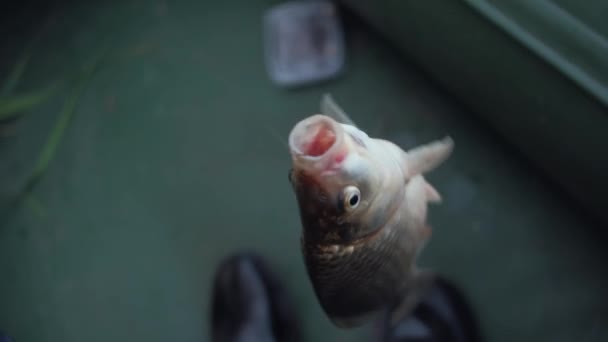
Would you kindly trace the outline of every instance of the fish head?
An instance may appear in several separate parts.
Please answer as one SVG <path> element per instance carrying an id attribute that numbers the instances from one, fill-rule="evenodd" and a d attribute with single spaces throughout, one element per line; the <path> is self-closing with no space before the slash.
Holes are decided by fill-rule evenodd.
<path id="1" fill-rule="evenodd" d="M 369 148 L 373 142 L 364 132 L 351 125 L 339 123 L 327 115 L 316 114 L 296 123 L 289 136 L 289 144 L 292 162 L 289 178 L 296 196 L 300 211 L 304 237 L 310 240 L 328 243 L 346 243 L 370 233 L 386 216 L 385 210 L 377 210 L 383 204 L 378 195 L 382 187 L 382 178 L 387 176 L 379 167 Z"/>

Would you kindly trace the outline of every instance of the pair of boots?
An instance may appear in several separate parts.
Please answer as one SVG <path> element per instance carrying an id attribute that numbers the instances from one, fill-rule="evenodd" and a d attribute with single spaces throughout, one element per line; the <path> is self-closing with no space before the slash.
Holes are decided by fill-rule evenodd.
<path id="1" fill-rule="evenodd" d="M 217 268 L 214 280 L 211 307 L 211 333 L 213 342 L 300 342 L 301 338 L 297 316 L 287 293 L 279 279 L 260 256 L 252 253 L 243 253 L 228 257 Z M 462 294 L 447 280 L 439 278 L 428 297 L 419 305 L 411 316 L 393 327 L 388 325 L 388 319 L 378 322 L 376 333 L 378 342 L 478 342 L 480 339 L 473 315 Z"/>
<path id="2" fill-rule="evenodd" d="M 288 295 L 278 278 L 261 257 L 249 252 L 228 257 L 217 268 L 214 280 L 211 307 L 211 330 L 213 342 L 298 342 L 302 340 L 296 313 Z M 464 298 L 457 289 L 446 280 L 440 278 L 427 298 L 415 310 L 411 316 L 393 327 L 388 325 L 388 319 L 377 323 L 377 342 L 479 342 L 480 340 L 473 315 Z M 13 342 L 8 336 L 0 333 L 0 342 Z"/>

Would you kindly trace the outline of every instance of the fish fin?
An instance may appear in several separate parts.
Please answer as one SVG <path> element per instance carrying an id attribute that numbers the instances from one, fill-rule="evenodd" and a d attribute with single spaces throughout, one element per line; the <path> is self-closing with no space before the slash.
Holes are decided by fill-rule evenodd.
<path id="1" fill-rule="evenodd" d="M 428 201 L 432 203 L 440 203 L 442 200 L 441 196 L 438 192 L 431 184 L 427 182 L 425 185 L 425 190 L 426 196 Z"/>
<path id="2" fill-rule="evenodd" d="M 320 107 L 321 113 L 330 117 L 340 123 L 350 125 L 356 127 L 356 125 L 354 122 L 336 102 L 335 102 L 330 94 L 327 93 L 322 96 Z"/>
<path id="3" fill-rule="evenodd" d="M 433 232 L 432 226 L 428 224 L 425 224 L 423 227 L 424 238 L 428 240 L 432 236 Z"/>
<path id="4" fill-rule="evenodd" d="M 452 152 L 454 145 L 453 140 L 449 137 L 417 147 L 407 151 L 405 159 L 405 166 L 406 178 L 408 179 L 414 176 L 428 172 L 435 168 L 447 159 Z"/>
<path id="5" fill-rule="evenodd" d="M 417 175 L 410 179 L 406 186 L 405 195 L 407 202 L 406 207 L 408 216 L 411 221 L 413 227 L 419 227 L 423 229 L 425 228 L 427 218 L 428 202 L 436 202 L 440 197 L 437 191 L 426 181 L 422 175 Z"/>

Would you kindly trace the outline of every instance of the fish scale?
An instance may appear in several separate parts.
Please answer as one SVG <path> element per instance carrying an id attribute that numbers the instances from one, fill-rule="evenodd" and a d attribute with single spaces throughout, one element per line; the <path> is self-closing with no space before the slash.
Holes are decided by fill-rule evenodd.
<path id="1" fill-rule="evenodd" d="M 369 244 L 363 244 L 354 248 L 352 254 L 339 255 L 337 251 L 327 258 L 328 252 L 318 246 L 304 246 L 304 254 L 309 275 L 316 293 L 328 315 L 341 318 L 345 316 L 360 317 L 371 311 L 378 311 L 388 307 L 397 300 L 403 294 L 408 274 L 399 270 L 406 270 L 409 266 L 405 261 L 411 259 L 414 251 L 402 249 L 403 242 L 399 240 L 399 234 L 393 234 L 390 227 L 385 227 L 382 232 L 372 238 Z M 357 302 L 346 302 L 339 297 L 348 298 L 357 298 Z"/>

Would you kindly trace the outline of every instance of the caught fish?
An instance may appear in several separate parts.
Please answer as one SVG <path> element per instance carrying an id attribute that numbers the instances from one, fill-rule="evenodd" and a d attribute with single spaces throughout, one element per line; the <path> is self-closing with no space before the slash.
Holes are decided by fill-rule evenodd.
<path id="1" fill-rule="evenodd" d="M 434 282 L 433 272 L 416 268 L 416 258 L 432 234 L 426 220 L 428 203 L 441 202 L 440 194 L 425 179 L 423 174 L 432 170 L 449 157 L 453 148 L 453 141 L 448 137 L 406 151 L 389 141 L 370 137 L 356 126 L 328 94 L 321 102 L 321 114 L 313 115 L 297 123 L 289 134 L 289 145 L 292 161 L 289 179 L 296 196 L 302 227 L 301 246 L 307 272 L 321 307 L 335 325 L 344 329 L 359 326 L 388 309 L 394 320 L 400 319 L 412 311 Z"/>

